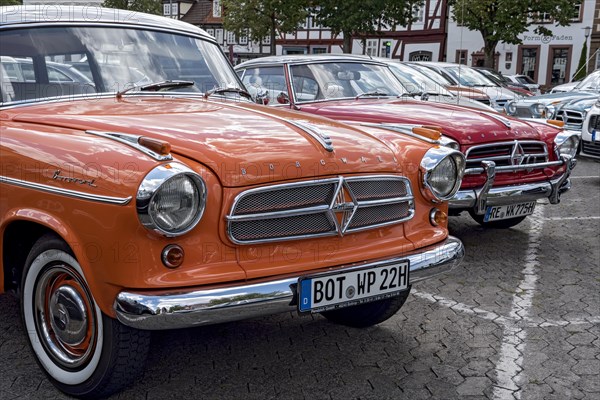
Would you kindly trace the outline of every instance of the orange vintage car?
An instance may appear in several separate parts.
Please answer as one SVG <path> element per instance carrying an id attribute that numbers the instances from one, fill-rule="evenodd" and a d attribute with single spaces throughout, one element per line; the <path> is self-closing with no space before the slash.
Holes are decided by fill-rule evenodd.
<path id="1" fill-rule="evenodd" d="M 19 292 L 23 322 L 33 354 L 44 372 L 59 389 L 71 395 L 88 398 L 107 396 L 132 382 L 147 355 L 150 331 L 205 325 L 282 312 L 319 313 L 334 322 L 362 328 L 388 320 L 403 304 L 413 283 L 455 267 L 463 259 L 463 243 L 447 234 L 447 202 L 460 186 L 465 162 L 461 153 L 441 145 L 438 130 L 417 126 L 405 135 L 377 127 L 356 128 L 320 117 L 255 106 L 213 38 L 195 27 L 175 20 L 118 10 L 73 7 L 17 6 L 0 8 L 2 102 L 0 106 L 0 291 Z M 86 79 L 69 78 L 49 71 L 49 63 L 75 67 Z"/>

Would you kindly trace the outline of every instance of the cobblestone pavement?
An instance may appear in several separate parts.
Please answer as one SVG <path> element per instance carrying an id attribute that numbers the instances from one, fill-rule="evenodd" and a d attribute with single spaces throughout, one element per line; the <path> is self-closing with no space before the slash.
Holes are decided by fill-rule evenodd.
<path id="1" fill-rule="evenodd" d="M 466 261 L 450 274 L 415 285 L 409 300 L 397 315 L 379 326 L 361 330 L 337 326 L 319 316 L 300 317 L 293 313 L 202 328 L 155 333 L 143 378 L 136 385 L 114 397 L 120 399 L 425 399 L 600 399 L 600 163 L 582 159 L 574 172 L 573 188 L 558 206 L 539 204 L 533 217 L 514 228 L 504 231 L 482 230 L 466 215 L 451 219 L 451 231 L 465 242 L 467 250 Z M 1 295 L 0 303 L 0 398 L 64 398 L 45 378 L 31 356 L 18 320 L 18 303 L 12 295 Z"/>

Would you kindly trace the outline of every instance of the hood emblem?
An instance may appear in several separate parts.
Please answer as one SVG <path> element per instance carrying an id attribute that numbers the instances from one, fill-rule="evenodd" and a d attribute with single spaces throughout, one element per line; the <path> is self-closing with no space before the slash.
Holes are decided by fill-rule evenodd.
<path id="1" fill-rule="evenodd" d="M 522 164 L 525 158 L 525 153 L 522 147 L 519 143 L 515 141 L 515 143 L 513 147 L 510 159 L 511 159 L 511 164 L 515 166 L 523 165 Z"/>
<path id="2" fill-rule="evenodd" d="M 352 193 L 344 179 L 340 176 L 340 184 L 338 185 L 337 192 L 331 205 L 330 209 L 333 214 L 338 234 L 341 238 L 345 234 L 352 219 L 358 208 L 358 202 Z"/>

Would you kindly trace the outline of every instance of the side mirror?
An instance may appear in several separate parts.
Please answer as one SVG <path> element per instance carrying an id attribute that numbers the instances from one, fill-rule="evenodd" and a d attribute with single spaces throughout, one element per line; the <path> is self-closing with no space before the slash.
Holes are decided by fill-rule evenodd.
<path id="1" fill-rule="evenodd" d="M 277 97 L 277 102 L 280 104 L 289 104 L 290 102 L 288 94 L 284 93 L 285 92 L 280 92 Z"/>
<path id="2" fill-rule="evenodd" d="M 262 92 L 264 93 L 258 93 L 255 97 L 255 101 L 257 104 L 266 105 L 270 102 L 269 93 L 266 91 Z"/>

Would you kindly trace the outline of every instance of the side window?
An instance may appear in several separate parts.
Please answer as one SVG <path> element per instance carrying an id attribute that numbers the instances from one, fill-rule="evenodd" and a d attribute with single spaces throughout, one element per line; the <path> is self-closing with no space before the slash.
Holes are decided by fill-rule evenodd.
<path id="1" fill-rule="evenodd" d="M 47 70 L 48 74 L 49 82 L 72 82 L 73 80 L 68 77 L 68 76 L 54 68 L 50 66 L 47 66 Z"/>
<path id="2" fill-rule="evenodd" d="M 267 96 L 271 99 L 277 99 L 279 103 L 284 103 L 278 99 L 288 96 L 287 89 L 283 67 L 258 67 L 256 68 L 249 68 L 245 70 L 243 82 L 250 94 L 254 97 L 258 95 L 263 96 Z"/>
<path id="3" fill-rule="evenodd" d="M 316 100 L 318 93 L 318 84 L 311 70 L 305 66 L 293 67 L 292 76 L 292 84 L 294 88 L 295 95 L 298 102 Z"/>
<path id="4" fill-rule="evenodd" d="M 33 68 L 33 60 L 29 57 L 18 58 L 14 57 L 2 56 L 1 61 L 3 68 L 3 75 L 2 80 L 12 82 L 35 82 L 35 76 Z"/>

